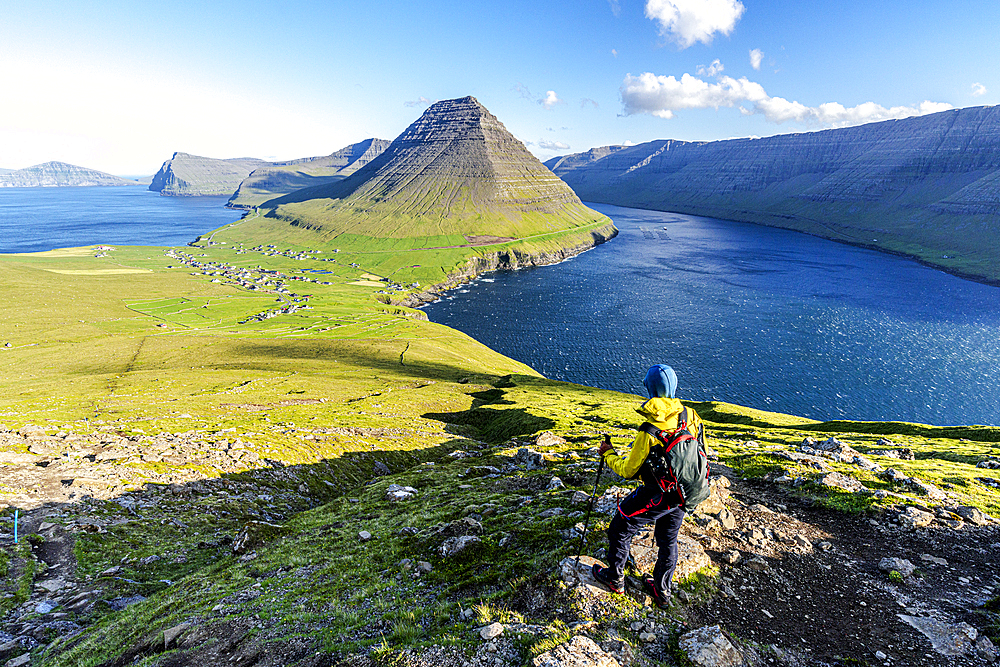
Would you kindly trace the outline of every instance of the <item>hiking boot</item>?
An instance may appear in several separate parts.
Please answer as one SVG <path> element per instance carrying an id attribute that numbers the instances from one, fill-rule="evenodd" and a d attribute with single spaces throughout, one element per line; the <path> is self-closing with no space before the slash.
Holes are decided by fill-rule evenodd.
<path id="1" fill-rule="evenodd" d="M 624 594 L 624 580 L 616 580 L 612 579 L 612 572 L 609 568 L 601 566 L 595 563 L 592 567 L 592 574 L 593 578 L 607 587 L 611 591 L 618 594 Z"/>
<path id="2" fill-rule="evenodd" d="M 643 591 L 652 598 L 652 600 L 656 607 L 662 610 L 668 609 L 670 605 L 669 594 L 665 594 L 658 589 L 654 582 L 653 577 L 647 575 L 642 578 L 643 587 Z"/>

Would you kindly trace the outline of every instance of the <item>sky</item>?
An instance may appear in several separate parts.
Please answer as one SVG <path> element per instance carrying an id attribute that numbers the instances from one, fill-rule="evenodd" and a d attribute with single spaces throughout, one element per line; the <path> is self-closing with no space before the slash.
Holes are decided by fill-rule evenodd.
<path id="1" fill-rule="evenodd" d="M 1000 1 L 891 0 L 826 3 L 778 0 L 468 0 L 280 2 L 251 0 L 154 3 L 98 0 L 64 2 L 5 0 L 0 22 L 0 168 L 15 169 L 56 160 L 122 175 L 151 175 L 176 151 L 217 158 L 248 157 L 279 160 L 327 154 L 368 137 L 394 139 L 434 101 L 473 95 L 540 159 L 616 144 L 634 144 L 659 139 L 707 141 L 818 130 L 1000 102 Z"/>

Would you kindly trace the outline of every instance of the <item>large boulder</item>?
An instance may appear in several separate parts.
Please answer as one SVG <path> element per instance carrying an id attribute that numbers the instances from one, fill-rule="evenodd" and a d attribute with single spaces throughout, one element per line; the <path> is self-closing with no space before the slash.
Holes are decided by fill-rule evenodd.
<path id="1" fill-rule="evenodd" d="M 940 654 L 947 656 L 960 656 L 969 653 L 973 648 L 978 635 L 977 629 L 965 622 L 954 624 L 946 623 L 930 617 L 918 617 L 899 614 L 899 618 L 919 631 L 929 639 L 935 651 Z"/>
<path id="2" fill-rule="evenodd" d="M 711 564 L 711 560 L 699 542 L 684 534 L 679 534 L 678 539 L 678 561 L 674 576 L 675 581 L 682 580 Z M 648 529 L 637 534 L 632 543 L 631 552 L 639 570 L 646 573 L 652 573 L 658 553 L 658 548 L 655 544 L 652 529 Z"/>
<path id="3" fill-rule="evenodd" d="M 679 646 L 693 664 L 698 667 L 738 667 L 743 665 L 743 657 L 722 631 L 719 625 L 701 627 L 681 636 Z"/>
<path id="4" fill-rule="evenodd" d="M 730 488 L 731 484 L 728 478 L 722 475 L 718 475 L 710 478 L 709 482 L 710 486 L 710 494 L 708 498 L 697 506 L 696 511 L 701 513 L 715 515 L 719 513 L 725 509 L 725 504 L 730 496 Z"/>
<path id="5" fill-rule="evenodd" d="M 582 635 L 577 635 L 568 642 L 538 656 L 532 662 L 533 667 L 620 667 L 620 664 L 615 657 L 607 653 L 591 639 Z"/>

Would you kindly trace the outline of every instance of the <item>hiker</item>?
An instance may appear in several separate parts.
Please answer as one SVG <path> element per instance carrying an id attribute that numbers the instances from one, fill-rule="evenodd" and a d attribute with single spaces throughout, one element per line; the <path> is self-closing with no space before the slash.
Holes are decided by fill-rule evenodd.
<path id="1" fill-rule="evenodd" d="M 696 480 L 697 489 L 686 504 L 683 494 L 669 483 L 662 483 L 655 471 L 663 471 L 656 458 L 650 460 L 651 449 L 662 442 L 654 434 L 659 430 L 668 438 L 681 427 L 681 422 L 686 419 L 687 431 L 698 440 L 688 438 L 696 450 L 699 445 L 701 454 L 694 454 L 695 460 L 704 455 L 704 429 L 701 420 L 694 410 L 684 407 L 675 396 L 677 385 L 676 374 L 670 366 L 659 364 L 649 369 L 643 381 L 649 397 L 636 411 L 646 420 L 627 454 L 619 456 L 607 440 L 599 447 L 599 453 L 614 472 L 627 479 L 639 477 L 643 483 L 619 503 L 607 531 L 609 543 L 607 558 L 610 565 L 606 568 L 594 563 L 592 570 L 594 578 L 616 593 L 624 593 L 624 568 L 629 557 L 631 540 L 642 524 L 655 523 L 654 534 L 659 551 L 652 577 L 644 574 L 643 587 L 659 608 L 667 608 L 670 597 L 670 584 L 678 559 L 677 537 L 685 514 L 685 505 L 691 507 L 707 495 L 707 460 L 703 461 L 704 480 Z"/>

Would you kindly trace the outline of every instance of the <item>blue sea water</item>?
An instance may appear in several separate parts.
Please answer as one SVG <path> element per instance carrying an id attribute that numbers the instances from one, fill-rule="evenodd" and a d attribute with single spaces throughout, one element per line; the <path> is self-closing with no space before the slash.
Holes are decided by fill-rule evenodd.
<path id="1" fill-rule="evenodd" d="M 645 369 L 656 363 L 669 363 L 678 373 L 681 398 L 724 401 L 819 419 L 898 420 L 937 424 L 1000 424 L 1000 288 L 969 282 L 902 258 L 779 229 L 685 215 L 589 204 L 612 218 L 621 233 L 613 240 L 559 265 L 492 274 L 424 308 L 431 320 L 462 330 L 500 352 L 528 364 L 548 377 L 639 394 Z"/>
<path id="2" fill-rule="evenodd" d="M 241 212 L 223 208 L 229 197 L 163 197 L 143 186 L 106 187 L 0 188 L 0 253 L 20 253 L 99 244 L 122 245 L 155 245 L 160 246 L 183 245 L 203 234 L 240 219 Z"/>

